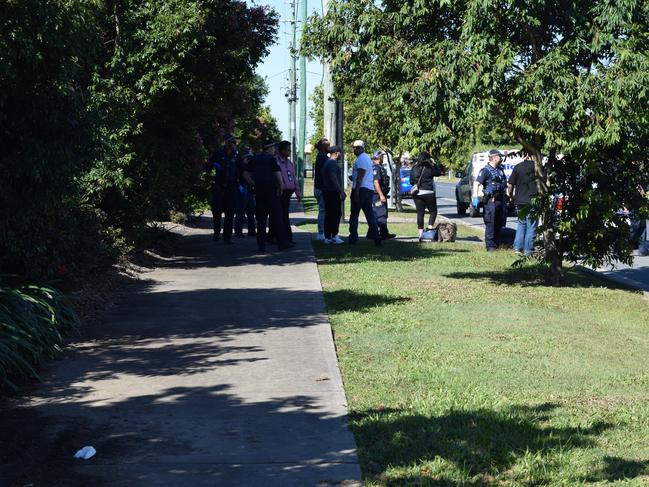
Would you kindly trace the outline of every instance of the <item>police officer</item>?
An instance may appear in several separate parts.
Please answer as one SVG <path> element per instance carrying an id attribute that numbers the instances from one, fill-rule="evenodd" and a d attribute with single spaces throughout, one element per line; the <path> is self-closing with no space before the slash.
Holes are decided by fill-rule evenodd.
<path id="1" fill-rule="evenodd" d="M 235 236 L 239 237 L 243 237 L 243 226 L 245 221 L 248 231 L 248 237 L 256 237 L 255 207 L 255 198 L 252 190 L 241 176 L 241 184 L 237 199 L 237 208 L 235 218 Z M 241 161 L 241 173 L 245 171 L 250 160 L 254 155 L 253 151 L 249 148 L 244 146 L 240 147 Z"/>
<path id="2" fill-rule="evenodd" d="M 387 176 L 387 172 L 383 166 L 383 157 L 384 153 L 380 151 L 375 151 L 372 157 L 373 167 L 374 192 L 373 201 L 373 210 L 380 234 L 382 240 L 386 240 L 395 238 L 397 234 L 391 234 L 388 229 L 387 223 L 388 217 L 387 197 L 390 191 L 389 180 Z"/>
<path id="3" fill-rule="evenodd" d="M 266 230 L 269 218 L 277 240 L 279 250 L 287 250 L 293 246 L 287 241 L 287 234 L 284 230 L 282 221 L 280 197 L 283 191 L 281 171 L 275 156 L 276 150 L 276 143 L 270 139 L 264 145 L 264 151 L 252 158 L 243 174 L 244 179 L 254 191 L 256 201 L 257 235 L 258 250 L 264 253 L 266 249 Z"/>
<path id="4" fill-rule="evenodd" d="M 224 147 L 213 154 L 211 161 L 214 172 L 212 191 L 212 208 L 214 233 L 213 240 L 218 241 L 221 228 L 222 212 L 225 216 L 223 228 L 223 244 L 232 244 L 233 223 L 240 183 L 240 176 L 241 160 L 236 148 L 236 137 L 229 133 L 225 138 Z"/>
<path id="5" fill-rule="evenodd" d="M 502 161 L 502 156 L 500 152 L 494 149 L 489 152 L 489 162 L 480 172 L 474 183 L 474 188 L 472 202 L 473 206 L 477 209 L 481 197 L 484 208 L 485 236 L 485 242 L 487 251 L 492 251 L 496 250 L 500 242 L 500 230 L 504 225 L 506 221 L 506 201 L 507 179 L 503 169 L 500 165 Z"/>

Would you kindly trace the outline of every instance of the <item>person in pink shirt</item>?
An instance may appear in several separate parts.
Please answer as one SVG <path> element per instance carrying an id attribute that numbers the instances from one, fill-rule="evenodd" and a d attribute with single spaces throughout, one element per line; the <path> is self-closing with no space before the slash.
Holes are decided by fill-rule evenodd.
<path id="1" fill-rule="evenodd" d="M 282 210 L 283 225 L 287 232 L 289 242 L 293 242 L 293 238 L 289 215 L 290 201 L 294 192 L 299 203 L 301 200 L 301 194 L 294 164 L 290 159 L 291 151 L 291 143 L 288 141 L 281 141 L 278 146 L 278 150 L 277 161 L 281 171 L 283 182 L 283 192 L 280 198 Z"/>

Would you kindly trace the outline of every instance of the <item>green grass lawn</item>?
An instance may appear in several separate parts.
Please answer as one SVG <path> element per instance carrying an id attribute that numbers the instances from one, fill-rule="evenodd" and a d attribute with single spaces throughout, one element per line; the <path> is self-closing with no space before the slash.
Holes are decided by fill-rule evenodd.
<path id="1" fill-rule="evenodd" d="M 328 246 L 314 242 L 349 403 L 350 425 L 357 442 L 366 485 L 580 485 L 584 484 L 649 485 L 649 303 L 640 293 L 606 287 L 604 282 L 571 270 L 566 287 L 546 287 L 533 266 L 512 270 L 513 254 L 507 250 L 489 254 L 473 243 L 439 244 L 388 242 L 379 248 L 362 240 L 355 246 Z M 414 235 L 414 225 L 392 225 L 399 234 Z M 460 237 L 471 239 L 470 230 L 459 227 Z"/>

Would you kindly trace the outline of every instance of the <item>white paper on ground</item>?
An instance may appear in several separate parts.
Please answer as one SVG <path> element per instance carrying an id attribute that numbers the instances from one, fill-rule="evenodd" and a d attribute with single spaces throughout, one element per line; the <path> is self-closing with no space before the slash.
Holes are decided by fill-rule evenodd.
<path id="1" fill-rule="evenodd" d="M 92 457 L 96 454 L 96 450 L 91 446 L 86 446 L 79 450 L 78 450 L 74 456 L 74 458 L 87 460 L 88 459 Z"/>

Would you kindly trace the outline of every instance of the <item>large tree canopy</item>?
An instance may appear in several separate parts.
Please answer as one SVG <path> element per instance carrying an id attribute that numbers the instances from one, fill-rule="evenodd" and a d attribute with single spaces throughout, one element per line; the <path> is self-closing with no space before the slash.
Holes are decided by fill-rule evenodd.
<path id="1" fill-rule="evenodd" d="M 254 71 L 274 40 L 278 20 L 274 11 L 235 0 L 104 0 L 91 2 L 79 0 L 0 0 L 0 132 L 3 145 L 0 155 L 0 174 L 3 186 L 0 196 L 0 271 L 35 277 L 51 276 L 62 263 L 69 269 L 97 259 L 120 242 L 132 241 L 147 223 L 182 205 L 190 193 L 199 188 L 207 151 L 224 131 L 233 129 L 238 121 L 265 119 L 265 125 L 273 125 L 262 105 L 265 88 Z"/>
<path id="2" fill-rule="evenodd" d="M 532 210 L 542 216 L 545 245 L 543 260 L 553 267 L 555 280 L 560 278 L 561 258 L 595 265 L 631 259 L 631 246 L 626 238 L 628 226 L 617 210 L 647 205 L 637 199 L 638 187 L 649 182 L 645 141 L 649 139 L 648 109 L 649 87 L 649 2 L 640 1 L 516 1 L 474 0 L 451 2 L 445 0 L 407 1 L 333 0 L 326 17 L 314 16 L 309 21 L 303 43 L 306 52 L 331 59 L 336 88 L 342 93 L 370 93 L 392 113 L 393 126 L 384 129 L 431 148 L 439 154 L 455 150 L 481 128 L 504 130 L 535 158 L 541 193 Z M 569 197 L 560 212 L 555 211 L 550 198 L 559 194 Z"/>

